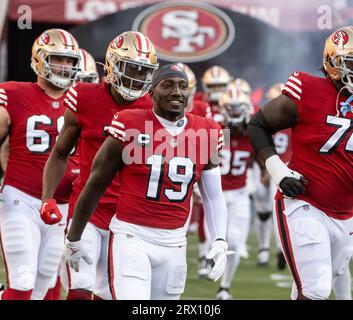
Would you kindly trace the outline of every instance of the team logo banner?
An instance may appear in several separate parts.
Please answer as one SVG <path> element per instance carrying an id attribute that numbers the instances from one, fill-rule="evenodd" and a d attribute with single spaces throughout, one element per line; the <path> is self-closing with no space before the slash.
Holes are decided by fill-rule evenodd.
<path id="1" fill-rule="evenodd" d="M 163 3 L 152 6 L 142 11 L 133 22 L 132 29 L 141 32 L 149 37 L 154 44 L 160 58 L 167 61 L 190 62 L 197 62 L 207 60 L 217 56 L 229 48 L 234 40 L 235 32 L 235 27 L 232 21 L 227 14 L 213 6 L 201 3 L 187 2 L 172 3 Z"/>

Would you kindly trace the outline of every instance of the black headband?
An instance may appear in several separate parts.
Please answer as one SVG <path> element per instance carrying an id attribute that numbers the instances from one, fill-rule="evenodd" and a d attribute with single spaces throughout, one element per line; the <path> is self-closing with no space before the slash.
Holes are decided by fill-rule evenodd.
<path id="1" fill-rule="evenodd" d="M 188 82 L 189 80 L 187 75 L 183 68 L 175 64 L 168 64 L 158 69 L 154 74 L 152 81 L 152 88 L 153 88 L 161 81 L 167 78 L 175 77 L 179 77 L 184 79 Z"/>

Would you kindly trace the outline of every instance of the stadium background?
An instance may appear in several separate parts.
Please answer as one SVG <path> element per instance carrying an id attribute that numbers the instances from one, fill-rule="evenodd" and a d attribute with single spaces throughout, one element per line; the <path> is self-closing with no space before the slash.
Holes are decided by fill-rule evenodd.
<path id="1" fill-rule="evenodd" d="M 253 103 L 260 104 L 264 102 L 264 93 L 274 82 L 284 82 L 292 71 L 300 70 L 319 75 L 322 62 L 322 48 L 325 39 L 335 28 L 353 23 L 353 0 L 301 0 L 286 2 L 278 0 L 190 1 L 116 0 L 3 0 L 0 3 L 0 81 L 34 81 L 35 77 L 30 67 L 31 46 L 35 38 L 43 31 L 52 27 L 60 27 L 71 31 L 77 39 L 81 47 L 85 48 L 100 62 L 104 62 L 105 49 L 112 38 L 123 31 L 132 29 L 141 31 L 148 35 L 154 43 L 160 56 L 160 65 L 173 61 L 187 62 L 199 78 L 206 69 L 213 65 L 220 65 L 226 68 L 233 76 L 247 79 L 253 88 Z M 256 268 L 256 256 L 257 252 L 255 234 L 251 231 L 249 239 L 249 248 L 250 258 L 242 261 L 231 290 L 237 299 L 288 299 L 290 290 L 290 277 L 288 271 L 281 272 L 277 271 L 273 258 L 268 268 Z M 188 252 L 189 258 L 187 286 L 183 298 L 190 299 L 214 299 L 218 285 L 205 280 L 200 281 L 197 277 L 197 240 L 195 235 L 190 235 Z M 0 261 L 0 281 L 5 282 L 4 267 Z M 98 66 L 100 73 L 104 70 Z"/>

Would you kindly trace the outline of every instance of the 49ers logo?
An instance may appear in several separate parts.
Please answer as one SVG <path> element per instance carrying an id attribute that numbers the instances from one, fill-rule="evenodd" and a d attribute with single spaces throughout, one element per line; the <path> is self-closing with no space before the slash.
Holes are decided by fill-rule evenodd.
<path id="1" fill-rule="evenodd" d="M 133 24 L 133 30 L 139 31 L 150 38 L 158 53 L 158 57 L 164 60 L 176 62 L 194 62 L 206 60 L 216 56 L 225 51 L 232 43 L 234 39 L 235 31 L 233 23 L 229 17 L 222 11 L 210 5 L 200 3 L 184 2 L 176 3 L 163 3 L 155 5 L 145 10 L 138 15 Z"/>
<path id="2" fill-rule="evenodd" d="M 347 33 L 344 31 L 340 30 L 336 32 L 332 35 L 332 41 L 337 45 L 344 45 L 348 42 L 349 38 Z"/>
<path id="3" fill-rule="evenodd" d="M 120 48 L 123 44 L 123 37 L 121 36 L 119 36 L 114 39 L 113 40 L 111 43 L 111 48 L 116 49 Z"/>
<path id="4" fill-rule="evenodd" d="M 47 33 L 43 33 L 38 39 L 37 43 L 41 46 L 46 45 L 50 42 L 50 37 Z"/>

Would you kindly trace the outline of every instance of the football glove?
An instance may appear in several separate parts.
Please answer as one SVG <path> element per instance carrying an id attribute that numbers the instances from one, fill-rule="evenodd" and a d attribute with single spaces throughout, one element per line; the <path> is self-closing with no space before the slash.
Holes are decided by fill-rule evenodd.
<path id="1" fill-rule="evenodd" d="M 209 279 L 216 281 L 222 276 L 225 270 L 227 261 L 227 255 L 236 253 L 232 251 L 227 251 L 228 247 L 228 246 L 227 242 L 222 239 L 218 239 L 213 242 L 210 250 L 206 256 L 206 259 L 211 260 L 212 268 L 209 273 L 208 276 Z"/>
<path id="2" fill-rule="evenodd" d="M 81 243 L 81 240 L 73 242 L 69 241 L 66 237 L 65 242 L 65 253 L 64 253 L 66 261 L 70 264 L 68 265 L 77 272 L 79 272 L 79 264 L 81 257 L 87 264 L 91 265 L 93 263 L 92 259 L 88 256 Z"/>
<path id="3" fill-rule="evenodd" d="M 57 206 L 56 201 L 55 199 L 48 199 L 43 203 L 41 208 L 40 213 L 41 218 L 45 223 L 50 225 L 58 223 L 62 219 L 62 215 L 60 211 Z"/>
<path id="4" fill-rule="evenodd" d="M 294 198 L 300 194 L 303 194 L 305 191 L 305 187 L 308 183 L 306 179 L 302 175 L 295 171 L 288 168 L 279 157 L 278 155 L 273 155 L 266 160 L 265 164 L 266 168 L 281 192 L 284 196 L 290 198 Z"/>

